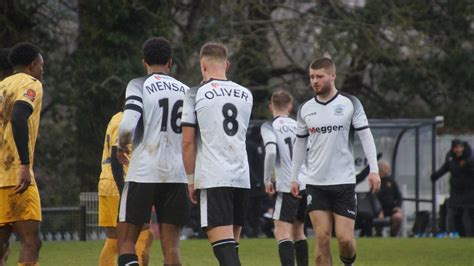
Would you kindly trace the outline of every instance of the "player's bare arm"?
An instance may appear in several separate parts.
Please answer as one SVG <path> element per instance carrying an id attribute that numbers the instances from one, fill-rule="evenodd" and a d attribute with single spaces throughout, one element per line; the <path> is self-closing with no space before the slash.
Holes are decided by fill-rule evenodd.
<path id="1" fill-rule="evenodd" d="M 194 127 L 184 126 L 182 129 L 182 147 L 183 151 L 182 155 L 183 157 L 183 161 L 186 173 L 188 176 L 188 191 L 190 199 L 192 203 L 197 204 L 197 198 L 194 187 L 194 173 L 195 169 L 196 149 L 196 142 L 195 138 L 196 132 L 196 128 Z"/>

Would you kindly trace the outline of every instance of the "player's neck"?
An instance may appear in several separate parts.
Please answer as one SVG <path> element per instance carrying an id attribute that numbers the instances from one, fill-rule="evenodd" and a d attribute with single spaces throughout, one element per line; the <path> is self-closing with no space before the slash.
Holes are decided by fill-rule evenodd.
<path id="1" fill-rule="evenodd" d="M 208 81 L 212 79 L 227 80 L 226 74 L 225 71 L 208 71 L 204 76 L 204 81 Z"/>
<path id="2" fill-rule="evenodd" d="M 278 111 L 274 110 L 273 113 L 273 117 L 288 116 L 289 116 L 289 113 L 286 111 Z"/>
<path id="3" fill-rule="evenodd" d="M 165 65 L 154 65 L 150 66 L 147 66 L 147 74 L 158 73 L 169 74 L 169 70 L 171 70 Z"/>
<path id="4" fill-rule="evenodd" d="M 317 95 L 317 100 L 321 102 L 325 102 L 330 100 L 337 94 L 337 90 L 333 85 L 330 90 L 329 90 L 327 94 L 321 95 Z"/>

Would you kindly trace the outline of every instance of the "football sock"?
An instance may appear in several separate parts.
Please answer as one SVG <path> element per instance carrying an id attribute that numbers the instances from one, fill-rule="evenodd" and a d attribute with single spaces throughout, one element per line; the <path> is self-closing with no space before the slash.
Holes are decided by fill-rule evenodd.
<path id="1" fill-rule="evenodd" d="M 39 262 L 20 262 L 19 261 L 18 266 L 38 266 L 40 265 Z"/>
<path id="2" fill-rule="evenodd" d="M 290 239 L 283 239 L 279 241 L 278 242 L 280 261 L 282 266 L 294 266 L 294 259 L 295 253 L 293 243 Z"/>
<path id="3" fill-rule="evenodd" d="M 139 266 L 137 255 L 133 254 L 123 254 L 119 256 L 118 261 L 118 265 L 121 266 Z"/>
<path id="4" fill-rule="evenodd" d="M 345 266 L 350 266 L 354 263 L 356 259 L 356 255 L 354 253 L 354 256 L 349 258 L 345 257 L 344 258 L 341 254 L 340 256 L 340 260 L 344 263 Z"/>
<path id="5" fill-rule="evenodd" d="M 100 255 L 99 262 L 99 266 L 114 266 L 116 265 L 117 247 L 117 241 L 116 239 L 106 238 L 106 240 Z"/>
<path id="6" fill-rule="evenodd" d="M 237 254 L 238 256 L 239 254 L 239 248 L 240 246 L 238 242 L 235 243 L 235 247 Z"/>
<path id="7" fill-rule="evenodd" d="M 236 244 L 234 239 L 223 239 L 212 243 L 213 250 L 215 255 L 219 262 L 219 266 L 241 266 L 240 261 L 238 255 L 236 251 Z"/>
<path id="8" fill-rule="evenodd" d="M 148 265 L 149 259 L 149 253 L 153 240 L 153 236 L 150 229 L 142 230 L 137 240 L 135 247 L 139 262 L 140 265 Z"/>
<path id="9" fill-rule="evenodd" d="M 308 266 L 308 244 L 306 239 L 302 239 L 304 240 L 299 240 L 294 242 L 294 246 L 296 257 L 297 265 L 300 266 Z"/>

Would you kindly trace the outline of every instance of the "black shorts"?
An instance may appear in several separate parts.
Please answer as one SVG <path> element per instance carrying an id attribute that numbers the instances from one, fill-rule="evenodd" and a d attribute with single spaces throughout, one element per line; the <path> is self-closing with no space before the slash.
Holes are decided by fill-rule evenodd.
<path id="1" fill-rule="evenodd" d="M 213 227 L 229 225 L 233 225 L 242 226 L 244 222 L 245 218 L 247 205 L 248 203 L 249 189 L 228 187 L 216 187 L 199 190 L 199 201 L 200 211 L 201 227 Z"/>
<path id="2" fill-rule="evenodd" d="M 351 219 L 355 220 L 356 216 L 357 200 L 355 192 L 355 184 L 343 184 L 339 185 L 318 186 L 312 185 L 306 185 L 307 201 L 307 211 L 310 212 L 316 210 L 321 210 L 330 211 L 336 214 L 347 217 Z"/>
<path id="3" fill-rule="evenodd" d="M 177 225 L 184 225 L 189 222 L 190 212 L 190 202 L 186 183 L 148 183 L 126 182 L 121 196 L 118 217 L 119 222 L 125 222 L 137 225 L 141 225 L 150 221 L 150 214 L 153 205 L 155 208 L 158 223 L 165 223 Z"/>
<path id="4" fill-rule="evenodd" d="M 306 210 L 306 194 L 303 189 L 300 193 L 301 198 L 295 198 L 291 193 L 279 192 L 277 194 L 274 207 L 273 219 L 293 224 L 297 220 L 301 222 L 305 222 Z"/>

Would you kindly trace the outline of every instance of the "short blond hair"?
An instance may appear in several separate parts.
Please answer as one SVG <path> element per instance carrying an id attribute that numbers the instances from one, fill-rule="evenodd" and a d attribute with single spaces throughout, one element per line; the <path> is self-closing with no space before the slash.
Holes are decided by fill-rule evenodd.
<path id="1" fill-rule="evenodd" d="M 282 89 L 277 89 L 279 90 L 274 91 L 271 97 L 271 101 L 272 107 L 273 108 L 277 110 L 283 110 L 287 108 L 291 103 L 292 105 L 293 98 L 290 93 Z"/>
<path id="2" fill-rule="evenodd" d="M 207 57 L 213 59 L 221 60 L 223 61 L 227 60 L 228 54 L 228 50 L 226 46 L 224 44 L 215 42 L 210 42 L 203 45 L 200 51 L 200 58 Z"/>

